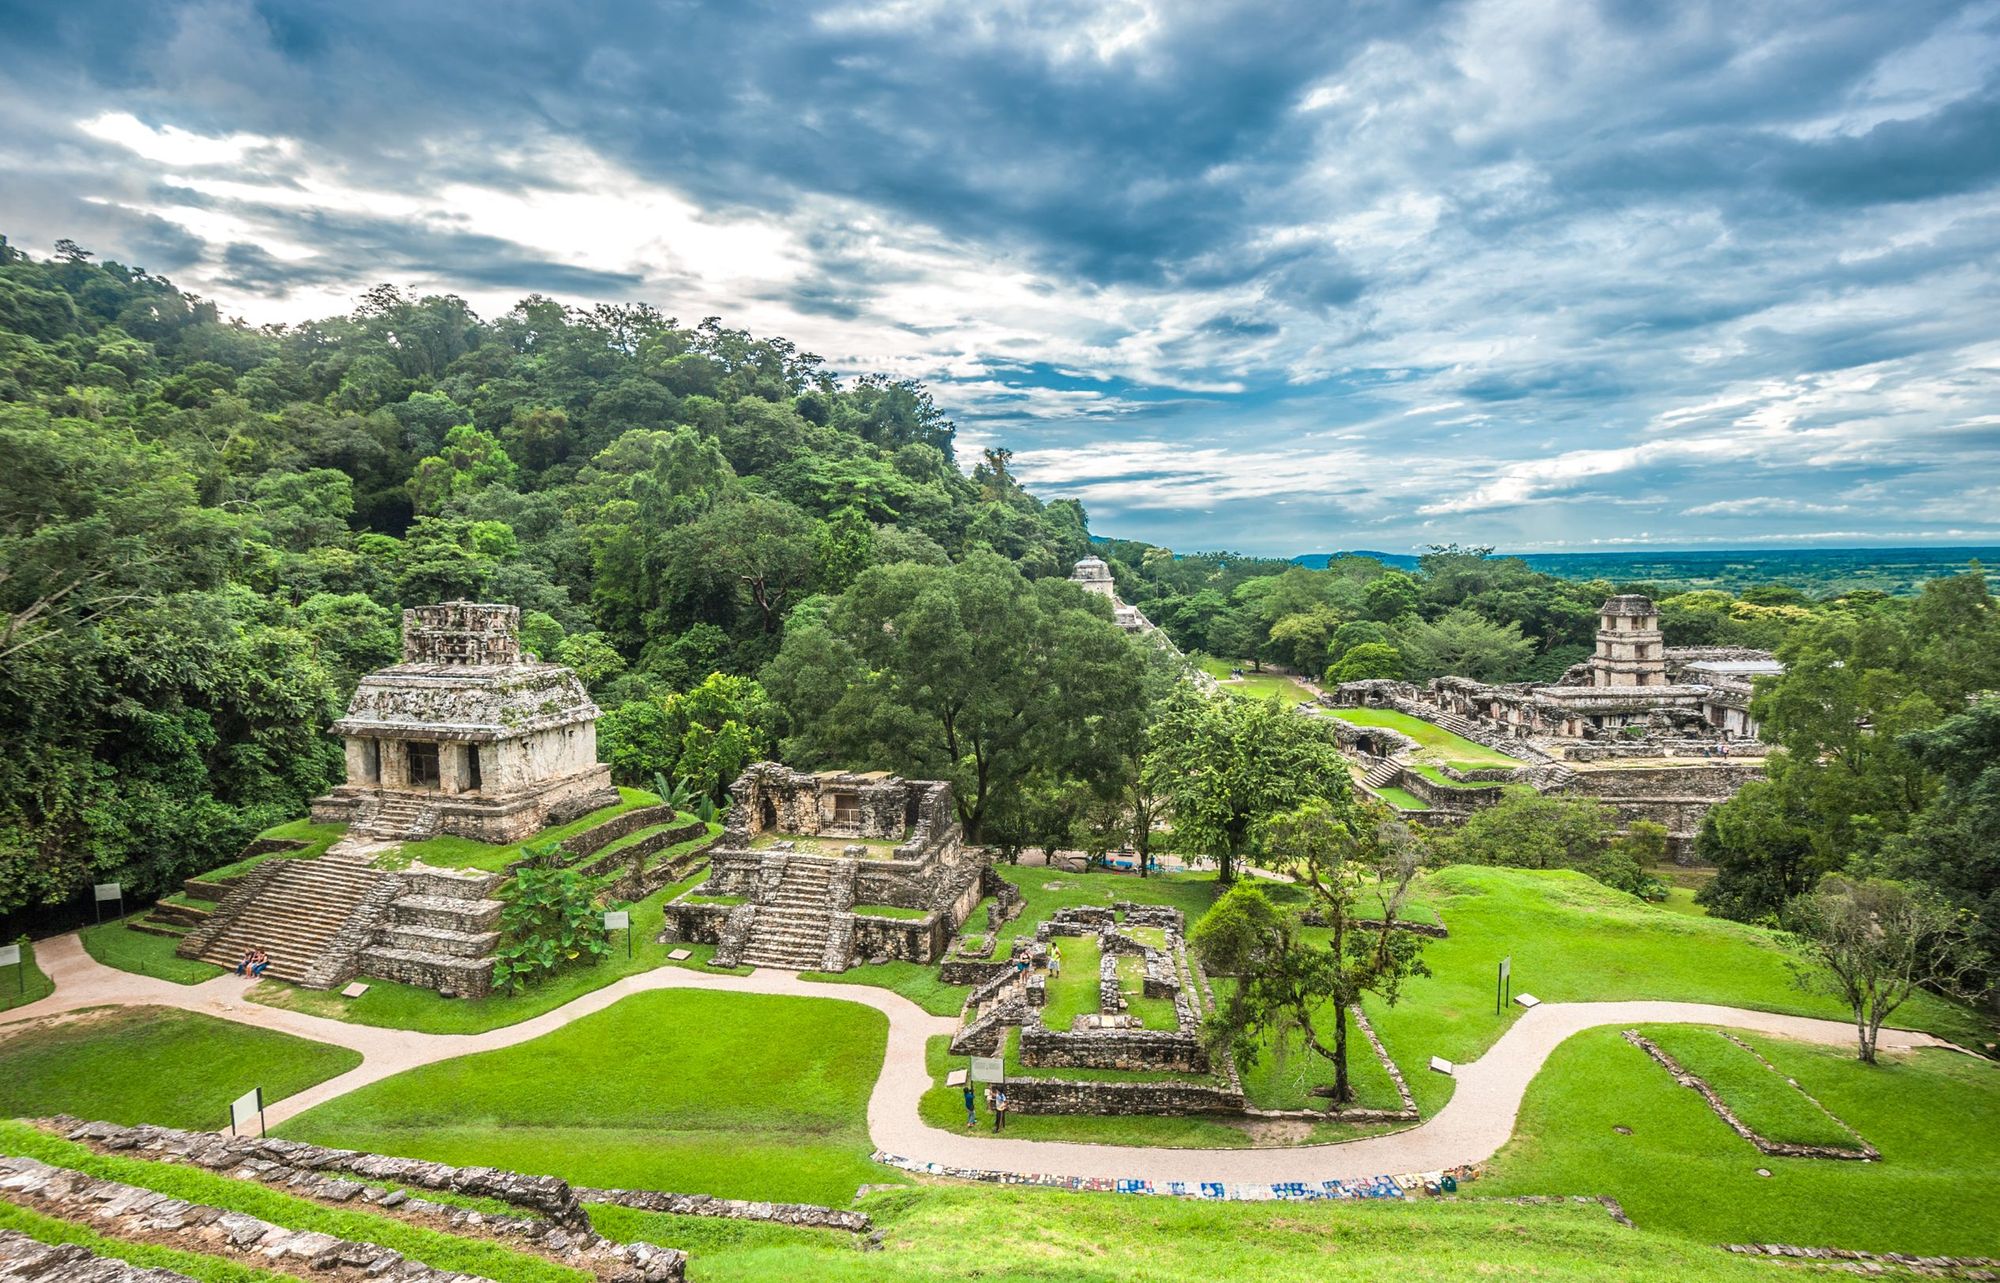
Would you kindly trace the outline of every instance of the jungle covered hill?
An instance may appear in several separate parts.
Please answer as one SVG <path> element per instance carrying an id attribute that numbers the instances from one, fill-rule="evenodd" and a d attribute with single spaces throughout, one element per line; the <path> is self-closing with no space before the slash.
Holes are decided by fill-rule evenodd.
<path id="1" fill-rule="evenodd" d="M 0 682 L 0 912 L 63 900 L 112 875 L 141 893 L 216 863 L 340 778 L 339 746 L 324 734 L 360 675 L 396 657 L 401 606 L 460 597 L 518 604 L 532 649 L 578 667 L 606 708 L 697 687 L 709 673 L 754 674 L 776 654 L 787 615 L 813 594 L 836 594 L 874 563 L 944 564 L 987 549 L 1024 577 L 1059 578 L 1089 546 L 1080 506 L 1042 503 L 1016 485 L 1000 453 L 961 469 L 951 427 L 920 386 L 870 376 L 840 381 L 790 344 L 705 322 L 685 326 L 642 304 L 573 309 L 534 297 L 489 322 L 452 296 L 410 298 L 387 286 L 367 294 L 349 316 L 262 330 L 234 323 L 165 280 L 62 243 L 53 259 L 35 260 L 0 242 Z"/>

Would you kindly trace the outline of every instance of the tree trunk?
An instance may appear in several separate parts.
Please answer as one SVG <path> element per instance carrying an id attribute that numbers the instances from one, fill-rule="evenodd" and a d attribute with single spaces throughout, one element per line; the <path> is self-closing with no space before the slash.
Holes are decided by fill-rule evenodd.
<path id="1" fill-rule="evenodd" d="M 1336 1106 L 1348 1104 L 1352 1095 L 1349 1079 L 1347 1049 L 1348 1027 L 1348 1016 L 1345 1006 L 1337 1006 L 1334 1051 L 1335 1078 L 1333 1099 Z"/>

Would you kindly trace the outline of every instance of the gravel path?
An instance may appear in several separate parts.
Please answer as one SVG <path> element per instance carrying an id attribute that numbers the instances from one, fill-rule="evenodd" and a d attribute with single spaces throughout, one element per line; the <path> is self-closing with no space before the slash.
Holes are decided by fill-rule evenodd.
<path id="1" fill-rule="evenodd" d="M 888 1054 L 868 1106 L 869 1135 L 878 1150 L 945 1166 L 1073 1177 L 1266 1183 L 1362 1179 L 1380 1174 L 1429 1171 L 1487 1159 L 1507 1141 L 1531 1078 L 1563 1040 L 1589 1027 L 1650 1023 L 1716 1024 L 1829 1045 L 1850 1043 L 1854 1029 L 1842 1022 L 1697 1003 L 1662 1002 L 1544 1003 L 1524 1013 L 1478 1061 L 1457 1066 L 1455 1091 L 1449 1103 L 1430 1119 L 1405 1131 L 1332 1145 L 1280 1149 L 1208 1150 L 1106 1146 L 994 1138 L 930 1128 L 919 1119 L 918 1100 L 930 1085 L 924 1058 L 926 1039 L 955 1030 L 956 1018 L 932 1016 L 901 995 L 871 986 L 807 981 L 790 972 L 758 970 L 744 978 L 670 966 L 620 980 L 533 1019 L 476 1035 L 427 1034 L 359 1025 L 250 1003 L 241 995 L 251 982 L 228 974 L 190 987 L 105 967 L 88 956 L 74 933 L 39 943 L 36 959 L 58 986 L 50 997 L 8 1013 L 0 1037 L 14 1024 L 93 1007 L 147 1005 L 184 1009 L 354 1049 L 365 1057 L 360 1067 L 267 1107 L 272 1126 L 359 1087 L 424 1064 L 523 1043 L 643 991 L 683 988 L 826 998 L 874 1007 L 889 1018 Z M 1928 1034 L 1884 1029 L 1879 1046 L 1887 1051 L 1952 1045 Z"/>

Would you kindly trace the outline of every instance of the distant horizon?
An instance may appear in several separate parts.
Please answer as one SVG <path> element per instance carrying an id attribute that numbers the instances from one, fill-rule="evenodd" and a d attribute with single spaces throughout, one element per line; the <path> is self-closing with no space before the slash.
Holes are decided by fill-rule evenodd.
<path id="1" fill-rule="evenodd" d="M 1670 544 L 1632 544 L 1615 547 L 1563 548 L 1510 548 L 1490 544 L 1493 557 L 1632 557 L 1650 555 L 1717 557 L 1779 553 L 1890 553 L 1906 551 L 1933 554 L 1955 552 L 2000 554 L 2000 543 L 1936 543 L 1898 542 L 1894 543 L 1793 544 L 1745 545 L 1726 547 L 1683 547 Z M 1377 555 L 1417 558 L 1429 549 L 1430 544 L 1419 544 L 1404 550 L 1379 547 L 1349 547 L 1289 553 L 1262 553 L 1239 548 L 1204 547 L 1168 548 L 1177 556 L 1229 555 L 1266 560 L 1298 561 L 1309 558 Z M 1093 530 L 1093 539 L 1106 542 L 1153 543 L 1107 531 Z M 1476 541 L 1460 541 L 1459 547 L 1490 547 Z M 1447 546 L 1454 541 L 1442 540 L 1439 546 Z"/>

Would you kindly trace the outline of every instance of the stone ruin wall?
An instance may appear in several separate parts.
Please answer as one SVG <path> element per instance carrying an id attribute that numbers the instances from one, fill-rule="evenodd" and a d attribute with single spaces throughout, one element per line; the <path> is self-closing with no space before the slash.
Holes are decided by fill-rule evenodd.
<path id="1" fill-rule="evenodd" d="M 1660 824 L 1668 830 L 1670 857 L 1678 863 L 1693 863 L 1693 843 L 1708 810 L 1734 796 L 1744 784 L 1765 777 L 1761 762 L 1728 763 L 1713 761 L 1699 764 L 1580 771 L 1565 792 L 1568 796 L 1591 797 L 1612 808 L 1626 824 L 1642 819 Z"/>

